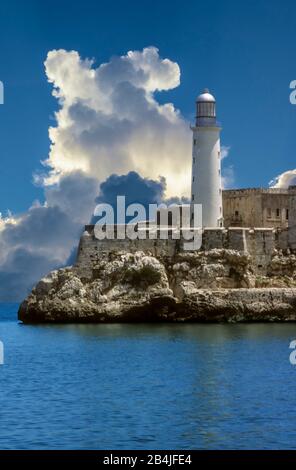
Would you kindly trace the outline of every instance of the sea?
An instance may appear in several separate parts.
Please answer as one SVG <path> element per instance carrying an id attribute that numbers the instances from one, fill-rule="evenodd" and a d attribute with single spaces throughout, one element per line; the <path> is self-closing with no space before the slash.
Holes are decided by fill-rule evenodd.
<path id="1" fill-rule="evenodd" d="M 0 449 L 7 449 L 196 449 L 296 449 L 296 367 L 291 359 L 290 343 L 296 339 L 296 323 L 271 324 L 111 324 L 25 325 L 17 321 L 17 304 L 0 304 L 0 337 L 4 350 L 4 362 L 0 367 Z"/>

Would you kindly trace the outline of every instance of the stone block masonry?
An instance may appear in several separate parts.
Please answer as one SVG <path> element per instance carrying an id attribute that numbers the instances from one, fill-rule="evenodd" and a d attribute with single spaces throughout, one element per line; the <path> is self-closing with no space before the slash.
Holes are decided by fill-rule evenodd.
<path id="1" fill-rule="evenodd" d="M 292 226 L 296 224 L 295 204 L 296 198 L 296 186 L 291 186 L 288 188 L 257 188 L 235 189 L 223 190 L 223 210 L 224 226 L 228 228 L 233 226 L 244 227 L 252 227 L 279 228 L 283 229 Z"/>
<path id="2" fill-rule="evenodd" d="M 296 248 L 296 239 L 289 235 L 289 229 L 284 230 L 268 228 L 244 228 L 235 227 L 227 229 L 221 228 L 216 228 L 204 229 L 202 235 L 202 245 L 199 251 L 207 251 L 215 249 L 220 249 L 233 250 L 250 254 L 252 267 L 255 273 L 264 275 L 274 253 L 278 251 L 292 250 Z M 80 240 L 75 268 L 80 277 L 91 278 L 96 265 L 103 256 L 112 257 L 112 253 L 123 251 L 131 253 L 141 251 L 159 259 L 171 259 L 179 253 L 184 252 L 184 238 L 172 239 L 172 235 L 167 239 L 139 239 L 133 240 L 125 239 L 121 240 L 117 239 L 111 239 L 99 240 L 95 238 L 93 225 L 87 225 L 83 234 Z"/>

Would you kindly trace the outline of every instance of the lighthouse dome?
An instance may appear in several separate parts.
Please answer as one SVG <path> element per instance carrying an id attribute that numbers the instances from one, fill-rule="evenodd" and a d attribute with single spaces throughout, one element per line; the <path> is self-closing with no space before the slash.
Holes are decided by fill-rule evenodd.
<path id="1" fill-rule="evenodd" d="M 208 102 L 206 103 L 212 102 L 210 103 L 215 103 L 215 99 L 213 95 L 208 92 L 210 91 L 206 88 L 201 92 L 203 93 L 198 96 L 196 101 L 199 103 L 204 102 Z"/>
<path id="2" fill-rule="evenodd" d="M 207 88 L 197 97 L 196 104 L 196 126 L 216 126 L 216 101 L 214 97 Z"/>

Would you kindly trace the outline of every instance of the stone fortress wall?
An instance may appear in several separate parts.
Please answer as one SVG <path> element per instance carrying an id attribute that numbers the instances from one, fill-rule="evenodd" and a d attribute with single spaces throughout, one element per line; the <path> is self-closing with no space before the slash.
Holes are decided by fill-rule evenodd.
<path id="1" fill-rule="evenodd" d="M 239 189 L 223 190 L 223 209 L 224 227 L 230 227 L 235 226 L 244 227 L 286 228 L 296 223 L 295 212 L 296 186 L 291 186 L 288 188 L 257 188 Z"/>
<path id="2" fill-rule="evenodd" d="M 207 251 L 216 249 L 221 250 L 234 250 L 247 253 L 251 256 L 254 272 L 261 274 L 265 274 L 266 269 L 271 261 L 273 255 L 277 252 L 282 252 L 286 253 L 292 250 L 296 249 L 296 236 L 292 234 L 289 229 L 285 229 L 233 227 L 228 229 L 222 228 L 218 228 L 204 229 L 202 233 L 202 245 L 200 250 Z M 173 239 L 170 231 L 168 239 L 160 239 L 159 236 L 155 239 L 139 239 L 133 240 L 125 239 L 121 240 L 117 239 L 111 239 L 99 240 L 94 236 L 94 225 L 87 225 L 85 231 L 81 237 L 79 244 L 75 268 L 81 277 L 90 278 L 93 276 L 93 270 L 98 260 L 106 254 L 109 258 L 114 253 L 121 251 L 131 252 L 142 251 L 158 258 L 172 258 L 177 254 L 184 251 L 184 239 Z"/>
<path id="3" fill-rule="evenodd" d="M 207 251 L 216 249 L 232 250 L 247 253 L 251 256 L 254 272 L 264 275 L 267 267 L 275 253 L 280 252 L 289 254 L 290 251 L 296 251 L 296 187 L 291 185 L 288 189 L 276 188 L 258 188 L 227 190 L 223 191 L 224 228 L 205 228 L 202 232 L 202 245 L 200 250 Z M 98 259 L 105 255 L 112 256 L 112 252 L 124 251 L 129 252 L 143 251 L 159 258 L 172 258 L 178 253 L 184 251 L 185 240 L 181 236 L 178 240 L 173 238 L 173 228 L 168 228 L 168 239 L 161 239 L 159 227 L 155 239 L 149 239 L 148 230 L 145 239 L 131 240 L 127 238 L 121 240 L 116 238 L 112 239 L 98 240 L 94 234 L 94 225 L 86 225 L 85 230 L 80 240 L 75 267 L 81 276 L 89 278 L 93 275 L 93 269 Z"/>

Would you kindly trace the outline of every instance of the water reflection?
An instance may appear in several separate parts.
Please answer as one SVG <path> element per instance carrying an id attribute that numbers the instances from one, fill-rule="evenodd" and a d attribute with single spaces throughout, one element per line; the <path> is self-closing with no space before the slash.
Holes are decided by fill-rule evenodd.
<path id="1" fill-rule="evenodd" d="M 296 337 L 296 324 L 231 324 L 227 325 L 179 324 L 35 325 L 24 325 L 11 322 L 0 322 L 1 338 L 5 339 L 6 365 L 0 368 L 0 405 L 1 415 L 0 448 L 136 448 L 140 449 L 225 448 L 288 448 L 295 445 L 296 435 L 294 428 L 296 413 L 293 397 L 296 378 L 296 370 L 289 362 L 289 342 Z"/>
<path id="2" fill-rule="evenodd" d="M 209 345 L 214 344 L 219 344 L 231 341 L 252 340 L 261 340 L 275 338 L 279 339 L 284 338 L 296 338 L 296 323 L 250 323 L 228 324 L 209 324 L 187 323 L 183 324 L 175 323 L 160 323 L 122 324 L 118 323 L 110 324 L 57 324 L 25 325 L 18 322 L 18 326 L 22 328 L 30 328 L 51 331 L 80 335 L 92 338 L 114 338 L 123 337 L 140 340 L 151 336 L 158 339 L 174 341 L 182 340 L 204 342 Z"/>

